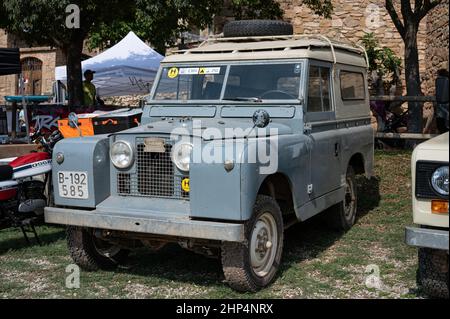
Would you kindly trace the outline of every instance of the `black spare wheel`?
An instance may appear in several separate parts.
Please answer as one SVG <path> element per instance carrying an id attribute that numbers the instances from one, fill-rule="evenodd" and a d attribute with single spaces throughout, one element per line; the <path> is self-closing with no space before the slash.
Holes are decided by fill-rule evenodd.
<path id="1" fill-rule="evenodd" d="M 229 22 L 225 25 L 223 31 L 224 37 L 239 37 L 262 36 L 268 36 L 289 35 L 293 35 L 293 27 L 290 23 L 282 21 L 276 20 L 238 20 Z"/>

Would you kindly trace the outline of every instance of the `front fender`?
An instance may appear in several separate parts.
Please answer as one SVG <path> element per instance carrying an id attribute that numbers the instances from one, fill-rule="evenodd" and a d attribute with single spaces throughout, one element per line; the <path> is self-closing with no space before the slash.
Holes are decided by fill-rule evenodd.
<path id="1" fill-rule="evenodd" d="M 257 150 L 251 143 L 247 144 L 246 150 L 241 155 L 246 157 L 242 159 L 241 172 L 241 216 L 242 220 L 247 220 L 252 217 L 254 203 L 264 181 L 270 176 L 277 173 L 284 175 L 287 179 L 292 193 L 292 198 L 294 207 L 298 207 L 306 203 L 309 199 L 306 189 L 309 179 L 310 165 L 309 154 L 311 145 L 310 140 L 301 134 L 296 135 L 270 137 L 276 140 L 273 150 L 277 153 L 270 157 L 273 162 L 269 165 L 267 163 L 251 163 L 248 157 L 252 158 Z M 271 169 L 265 169 L 269 166 Z"/>
<path id="2" fill-rule="evenodd" d="M 53 152 L 52 169 L 52 178 L 54 191 L 55 205 L 88 208 L 94 208 L 110 195 L 110 179 L 109 140 L 107 135 L 96 135 L 98 136 L 64 139 L 56 144 Z M 61 197 L 59 193 L 58 184 L 58 171 L 86 172 L 88 177 L 88 189 L 89 197 L 86 199 L 72 199 Z M 59 154 L 63 154 L 64 160 L 61 164 L 57 164 L 56 157 Z"/>

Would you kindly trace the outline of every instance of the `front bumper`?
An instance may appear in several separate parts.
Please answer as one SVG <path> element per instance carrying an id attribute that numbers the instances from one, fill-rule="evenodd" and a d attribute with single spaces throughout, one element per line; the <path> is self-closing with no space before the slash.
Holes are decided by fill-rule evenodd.
<path id="1" fill-rule="evenodd" d="M 45 220 L 47 223 L 112 230 L 178 237 L 236 242 L 240 242 L 244 241 L 244 224 L 192 220 L 187 217 L 166 217 L 151 215 L 147 212 L 108 212 L 97 210 L 89 211 L 73 209 L 68 209 L 52 207 L 45 207 Z"/>
<path id="2" fill-rule="evenodd" d="M 449 231 L 431 229 L 408 227 L 406 227 L 405 236 L 405 243 L 411 246 L 429 248 L 449 251 Z"/>

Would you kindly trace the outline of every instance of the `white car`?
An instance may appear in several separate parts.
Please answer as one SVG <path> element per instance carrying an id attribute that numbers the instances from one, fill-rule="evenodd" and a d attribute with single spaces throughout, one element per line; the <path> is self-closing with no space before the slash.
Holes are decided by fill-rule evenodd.
<path id="1" fill-rule="evenodd" d="M 417 227 L 406 227 L 406 244 L 419 248 L 419 268 L 417 274 L 417 284 L 429 297 L 438 298 L 449 298 L 449 279 L 448 275 L 449 261 L 449 138 L 448 132 L 419 145 L 414 151 L 412 158 L 413 219 Z"/>

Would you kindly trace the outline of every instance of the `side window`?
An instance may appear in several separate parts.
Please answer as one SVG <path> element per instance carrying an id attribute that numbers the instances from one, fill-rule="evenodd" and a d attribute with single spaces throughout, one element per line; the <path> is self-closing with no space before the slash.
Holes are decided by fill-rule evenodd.
<path id="1" fill-rule="evenodd" d="M 341 96 L 343 100 L 365 100 L 365 83 L 363 74 L 361 73 L 345 71 L 340 71 L 340 78 Z"/>
<path id="2" fill-rule="evenodd" d="M 331 111 L 330 82 L 330 69 L 326 67 L 310 66 L 309 72 L 308 93 L 308 101 L 307 112 L 326 112 Z"/>

